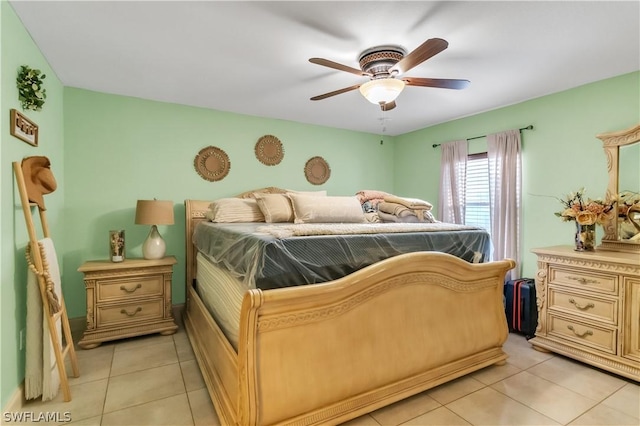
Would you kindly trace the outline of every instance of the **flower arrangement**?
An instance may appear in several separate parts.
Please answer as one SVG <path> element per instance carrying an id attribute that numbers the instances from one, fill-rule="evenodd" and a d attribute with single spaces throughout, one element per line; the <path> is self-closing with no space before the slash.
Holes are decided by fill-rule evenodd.
<path id="1" fill-rule="evenodd" d="M 604 201 L 600 199 L 595 199 L 585 198 L 585 190 L 582 188 L 577 191 L 569 194 L 563 199 L 558 199 L 564 205 L 564 211 L 554 213 L 564 221 L 575 221 L 581 225 L 586 225 L 603 224 L 612 213 L 615 204 L 615 200 L 608 201 Z"/>
<path id="2" fill-rule="evenodd" d="M 32 69 L 26 65 L 22 65 L 18 74 L 16 81 L 19 94 L 19 100 L 24 110 L 29 110 L 40 111 L 45 102 L 46 96 L 46 91 L 43 86 L 43 80 L 47 77 L 40 70 Z"/>

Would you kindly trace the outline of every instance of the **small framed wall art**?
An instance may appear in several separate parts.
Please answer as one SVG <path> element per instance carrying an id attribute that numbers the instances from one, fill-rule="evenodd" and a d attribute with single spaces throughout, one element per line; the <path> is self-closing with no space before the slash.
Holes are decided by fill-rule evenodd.
<path id="1" fill-rule="evenodd" d="M 24 115 L 15 109 L 10 109 L 10 134 L 15 137 L 33 146 L 38 146 L 38 126 Z"/>

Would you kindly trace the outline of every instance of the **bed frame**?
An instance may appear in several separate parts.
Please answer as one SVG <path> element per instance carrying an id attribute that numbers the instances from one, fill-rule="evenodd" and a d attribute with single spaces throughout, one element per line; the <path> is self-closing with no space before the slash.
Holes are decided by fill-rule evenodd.
<path id="1" fill-rule="evenodd" d="M 185 326 L 210 396 L 222 424 L 230 425 L 311 424 L 339 424 L 461 376 L 493 364 L 503 364 L 507 357 L 501 348 L 508 334 L 502 299 L 504 278 L 507 271 L 515 266 L 515 261 L 506 260 L 482 264 L 471 264 L 445 253 L 423 252 L 406 254 L 387 259 L 342 278 L 327 283 L 264 291 L 257 289 L 246 292 L 242 307 L 238 351 L 234 349 L 207 310 L 194 288 L 196 261 L 191 235 L 197 223 L 203 220 L 210 201 L 186 200 L 187 287 L 186 292 Z"/>

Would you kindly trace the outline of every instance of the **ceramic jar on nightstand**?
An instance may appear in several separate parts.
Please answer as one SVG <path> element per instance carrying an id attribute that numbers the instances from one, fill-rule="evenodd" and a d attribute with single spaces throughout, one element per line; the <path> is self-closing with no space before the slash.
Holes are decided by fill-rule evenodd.
<path id="1" fill-rule="evenodd" d="M 106 341 L 154 333 L 166 335 L 175 333 L 178 328 L 174 320 L 172 309 L 171 287 L 173 267 L 177 262 L 173 255 L 157 260 L 135 259 L 126 259 L 122 262 L 115 263 L 108 260 L 87 261 L 77 270 L 83 272 L 86 291 L 87 316 L 85 333 L 78 343 L 81 348 L 88 349 L 94 348 Z"/>

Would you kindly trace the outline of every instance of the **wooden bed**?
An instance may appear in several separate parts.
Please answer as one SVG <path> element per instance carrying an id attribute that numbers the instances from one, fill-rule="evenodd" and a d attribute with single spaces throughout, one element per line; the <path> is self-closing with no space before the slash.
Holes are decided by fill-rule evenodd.
<path id="1" fill-rule="evenodd" d="M 490 365 L 503 363 L 507 356 L 501 348 L 508 335 L 502 299 L 504 276 L 516 264 L 511 260 L 480 264 L 471 264 L 445 253 L 423 252 L 400 255 L 377 263 L 347 276 L 327 283 L 264 291 L 257 289 L 248 290 L 243 299 L 238 350 L 234 349 L 210 314 L 194 288 L 196 272 L 196 251 L 192 243 L 193 232 L 198 222 L 203 221 L 210 201 L 186 200 L 186 234 L 187 276 L 185 326 L 209 393 L 221 422 L 226 425 L 315 424 L 338 424 Z"/>

